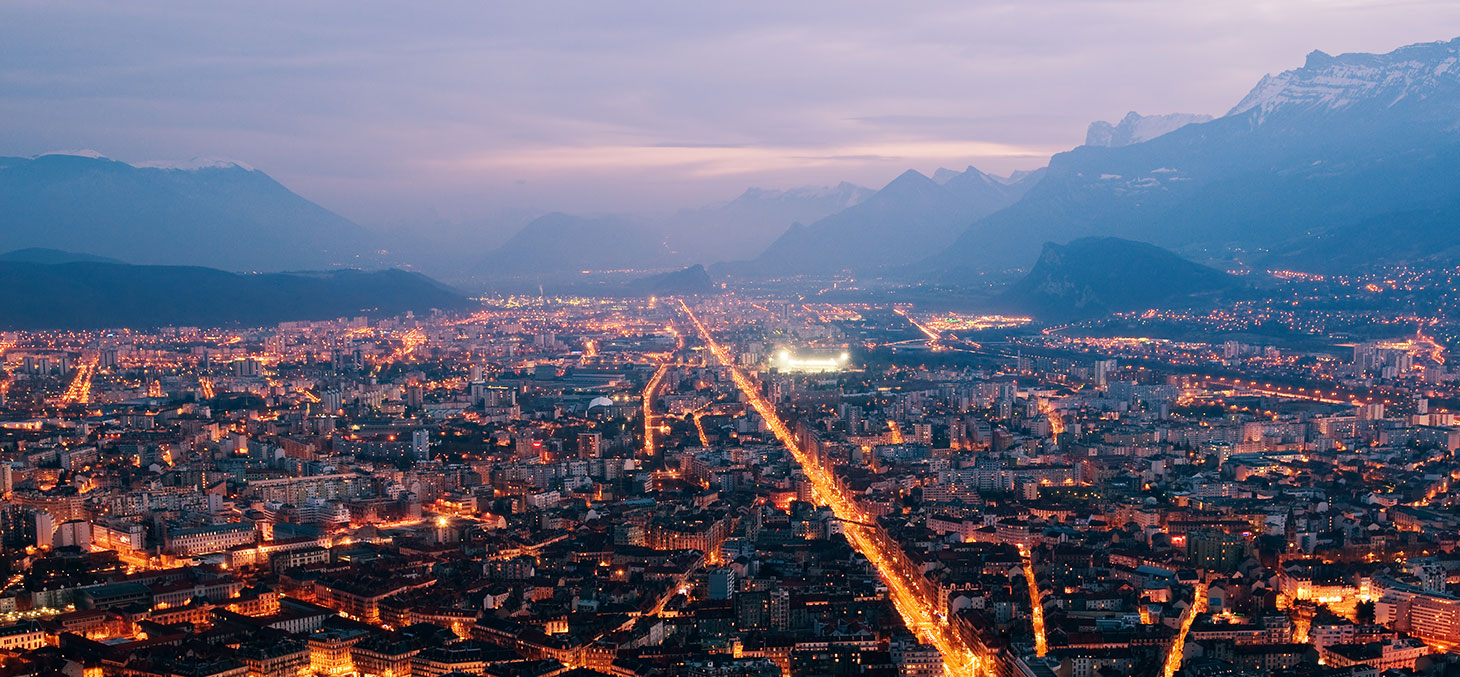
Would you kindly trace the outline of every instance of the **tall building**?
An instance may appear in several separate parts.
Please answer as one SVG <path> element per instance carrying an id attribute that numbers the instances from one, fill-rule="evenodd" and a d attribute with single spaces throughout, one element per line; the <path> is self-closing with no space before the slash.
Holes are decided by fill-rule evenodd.
<path id="1" fill-rule="evenodd" d="M 34 514 L 34 530 L 35 546 L 45 549 L 52 548 L 55 529 L 55 519 L 50 513 L 43 511 L 36 511 Z"/>
<path id="2" fill-rule="evenodd" d="M 1460 598 L 1444 592 L 1431 592 L 1417 586 L 1412 586 L 1388 579 L 1377 579 L 1376 584 L 1382 587 L 1383 591 L 1375 606 L 1376 621 L 1423 639 L 1448 643 L 1460 642 Z"/>
<path id="3" fill-rule="evenodd" d="M 769 624 L 771 629 L 784 631 L 790 628 L 790 608 L 789 591 L 783 588 L 778 588 L 770 591 L 769 612 Z"/>
<path id="4" fill-rule="evenodd" d="M 23 506 L 11 504 L 0 506 L 0 548 L 10 552 L 23 551 L 26 547 L 38 545 L 37 532 L 37 511 Z"/>
<path id="5" fill-rule="evenodd" d="M 709 599 L 714 600 L 725 600 L 732 599 L 736 591 L 737 577 L 734 569 L 730 567 L 721 567 L 710 572 L 708 581 Z"/>
<path id="6" fill-rule="evenodd" d="M 602 434 L 595 432 L 587 432 L 585 433 L 580 433 L 577 438 L 577 446 L 578 458 L 583 459 L 602 457 Z"/>
<path id="7" fill-rule="evenodd" d="M 1216 531 L 1199 531 L 1187 535 L 1188 556 L 1192 564 L 1197 568 L 1230 573 L 1234 571 L 1246 554 L 1248 544 L 1245 538 L 1239 534 L 1232 534 Z"/>
<path id="8" fill-rule="evenodd" d="M 234 364 L 237 375 L 244 377 L 259 377 L 261 370 L 261 363 L 256 359 L 252 358 L 248 358 L 237 362 Z"/>

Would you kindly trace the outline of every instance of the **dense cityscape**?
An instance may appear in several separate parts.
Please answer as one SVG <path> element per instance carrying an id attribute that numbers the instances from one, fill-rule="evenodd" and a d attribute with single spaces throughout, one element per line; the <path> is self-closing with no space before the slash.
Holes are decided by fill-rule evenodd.
<path id="1" fill-rule="evenodd" d="M 1460 444 L 1445 348 L 1418 332 L 1313 351 L 1270 344 L 1092 336 L 1015 317 L 922 312 L 912 305 L 842 304 L 726 294 L 680 298 L 491 297 L 474 313 L 345 318 L 244 329 L 168 327 L 153 331 L 7 332 L 0 341 L 4 576 L 0 636 L 6 674 L 231 676 L 362 675 L 971 675 L 1089 677 L 1096 675 L 1366 675 L 1447 664 L 1460 635 L 1460 535 L 1450 490 Z"/>

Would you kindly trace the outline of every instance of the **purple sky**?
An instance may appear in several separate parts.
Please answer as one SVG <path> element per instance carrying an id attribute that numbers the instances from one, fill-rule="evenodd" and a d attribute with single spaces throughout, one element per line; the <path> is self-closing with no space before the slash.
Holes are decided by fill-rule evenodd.
<path id="1" fill-rule="evenodd" d="M 1039 0 L 896 3 L 826 2 L 592 2 L 461 3 L 281 2 L 5 2 L 0 12 L 0 155 L 30 155 L 61 148 L 89 148 L 131 162 L 217 156 L 239 159 L 266 171 L 296 191 L 366 225 L 433 220 L 473 221 L 505 209 L 585 211 L 663 210 L 733 197 L 748 186 L 785 187 L 850 180 L 877 188 L 903 170 L 973 165 L 997 173 L 1042 166 L 1050 154 L 1079 144 L 1093 119 L 1118 120 L 1127 110 L 1222 114 L 1265 73 L 1298 67 L 1307 51 L 1376 51 L 1460 35 L 1460 3 L 1453 0 L 1150 0 Z"/>

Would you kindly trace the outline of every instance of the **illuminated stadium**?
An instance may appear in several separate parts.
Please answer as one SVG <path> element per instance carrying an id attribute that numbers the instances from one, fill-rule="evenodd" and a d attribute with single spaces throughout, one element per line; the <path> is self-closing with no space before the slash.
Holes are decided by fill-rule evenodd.
<path id="1" fill-rule="evenodd" d="M 798 352 L 787 349 L 780 349 L 773 354 L 769 360 L 769 366 L 785 373 L 823 373 L 840 371 L 846 368 L 850 361 L 850 354 L 844 351 L 817 350 Z"/>

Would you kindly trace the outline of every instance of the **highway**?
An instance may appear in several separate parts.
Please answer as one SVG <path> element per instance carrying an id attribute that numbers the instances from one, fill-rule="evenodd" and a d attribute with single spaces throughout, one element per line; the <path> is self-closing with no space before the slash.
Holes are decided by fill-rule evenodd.
<path id="1" fill-rule="evenodd" d="M 780 442 L 784 444 L 811 482 L 813 497 L 818 503 L 829 506 L 845 527 L 844 532 L 850 544 L 873 564 L 889 589 L 889 598 L 909 629 L 922 640 L 934 645 L 943 656 L 946 675 L 963 677 L 979 674 L 984 662 L 958 633 L 936 611 L 939 606 L 921 573 L 910 569 L 910 562 L 897 544 L 886 537 L 881 529 L 864 525 L 875 523 L 841 487 L 831 470 L 806 453 L 774 408 L 761 394 L 757 383 L 735 366 L 735 361 L 726 348 L 720 345 L 682 299 L 680 307 L 708 349 L 725 368 L 729 369 L 732 379 Z"/>
<path id="2" fill-rule="evenodd" d="M 1196 381 L 1207 387 L 1236 388 L 1255 394 L 1286 399 L 1303 400 L 1338 405 L 1391 404 L 1395 393 L 1383 387 L 1357 387 L 1292 375 L 1251 374 L 1232 368 L 1224 368 L 1219 365 L 1201 365 L 1185 364 L 1147 357 L 1136 357 L 1115 351 L 1056 349 L 1024 342 L 1009 343 L 1012 348 L 997 350 L 990 348 L 968 351 L 990 356 L 1012 358 L 1016 351 L 1027 355 L 1046 356 L 1076 360 L 1117 359 L 1125 366 L 1143 369 L 1157 375 L 1179 376 Z M 1447 413 L 1460 402 L 1430 396 L 1431 412 Z"/>
<path id="3" fill-rule="evenodd" d="M 642 406 L 644 421 L 644 444 L 643 455 L 650 458 L 654 455 L 654 421 L 652 409 L 653 402 L 657 392 L 661 385 L 669 366 L 669 360 L 661 363 L 646 385 L 642 398 Z"/>
<path id="4" fill-rule="evenodd" d="M 100 357 L 99 353 L 89 352 L 83 355 L 81 364 L 77 368 L 76 375 L 66 389 L 61 402 L 62 406 L 69 406 L 75 404 L 89 404 L 92 382 Z"/>
<path id="5" fill-rule="evenodd" d="M 904 318 L 914 327 L 926 336 L 930 346 L 935 342 L 939 340 L 940 335 L 918 321 L 911 317 L 908 313 L 901 309 L 895 309 L 894 312 Z"/>
<path id="6" fill-rule="evenodd" d="M 683 335 L 671 325 L 666 329 L 676 338 L 676 345 L 673 351 L 666 356 L 647 383 L 642 398 L 642 412 L 644 419 L 644 441 L 643 456 L 648 457 L 654 456 L 654 431 L 652 405 L 655 397 L 670 366 L 676 362 L 676 356 L 683 351 L 685 344 Z"/>
<path id="7" fill-rule="evenodd" d="M 1209 387 L 1214 386 L 1238 389 L 1273 397 L 1307 400 L 1330 404 L 1362 404 L 1355 394 L 1342 398 L 1338 390 L 1323 391 L 1315 388 L 1311 391 L 1306 387 L 1289 386 L 1267 382 L 1260 384 L 1254 380 L 1210 376 L 1212 377 L 1198 377 L 1202 385 Z"/>
<path id="8" fill-rule="evenodd" d="M 381 361 L 385 363 L 394 363 L 408 358 L 419 348 L 427 343 L 427 336 L 420 328 L 413 328 L 400 336 L 401 345 Z"/>

